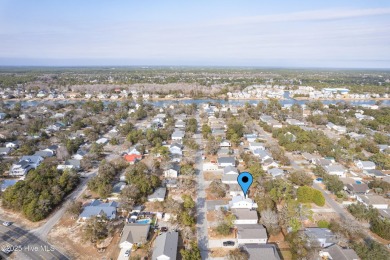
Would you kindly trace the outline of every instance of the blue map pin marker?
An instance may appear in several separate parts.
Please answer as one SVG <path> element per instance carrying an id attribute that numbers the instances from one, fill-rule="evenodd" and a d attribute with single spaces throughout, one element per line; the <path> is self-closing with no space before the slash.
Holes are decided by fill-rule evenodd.
<path id="1" fill-rule="evenodd" d="M 243 191 L 245 198 L 246 198 L 247 193 L 253 181 L 253 179 L 252 175 L 248 172 L 241 172 L 237 178 L 238 183 Z"/>

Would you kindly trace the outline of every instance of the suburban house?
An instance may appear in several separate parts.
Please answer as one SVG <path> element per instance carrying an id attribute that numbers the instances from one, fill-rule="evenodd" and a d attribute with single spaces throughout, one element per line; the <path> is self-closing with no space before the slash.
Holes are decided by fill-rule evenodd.
<path id="1" fill-rule="evenodd" d="M 258 206 L 252 199 L 243 197 L 244 196 L 234 196 L 230 202 L 229 200 L 229 207 L 232 209 L 256 209 Z"/>
<path id="2" fill-rule="evenodd" d="M 182 120 L 177 120 L 175 123 L 175 128 L 185 128 L 186 125 L 184 121 Z"/>
<path id="3" fill-rule="evenodd" d="M 217 153 L 218 156 L 229 156 L 231 154 L 231 150 L 230 149 L 226 147 L 223 147 L 219 149 Z"/>
<path id="4" fill-rule="evenodd" d="M 174 142 L 176 143 L 172 143 L 169 147 L 169 150 L 172 155 L 174 155 L 172 154 L 182 155 L 182 150 L 183 146 L 181 144 Z"/>
<path id="5" fill-rule="evenodd" d="M 43 159 L 41 156 L 37 156 L 33 155 L 31 156 L 23 156 L 17 163 L 13 164 L 10 171 L 10 175 L 15 176 L 21 176 L 27 174 L 31 169 L 35 169 L 42 163 Z"/>
<path id="6" fill-rule="evenodd" d="M 219 157 L 217 161 L 218 162 L 218 166 L 220 167 L 224 167 L 231 166 L 235 167 L 236 161 L 235 163 L 235 158 L 233 157 Z"/>
<path id="7" fill-rule="evenodd" d="M 181 141 L 184 137 L 185 135 L 184 131 L 179 130 L 175 129 L 175 130 L 172 134 L 171 139 L 177 141 Z"/>
<path id="8" fill-rule="evenodd" d="M 353 249 L 347 248 L 343 248 L 338 245 L 332 245 L 320 251 L 319 254 L 320 259 L 335 260 L 360 260 L 359 256 L 356 253 Z"/>
<path id="9" fill-rule="evenodd" d="M 249 144 L 249 148 L 253 153 L 256 150 L 265 150 L 265 145 L 262 143 L 254 142 L 250 142 Z"/>
<path id="10" fill-rule="evenodd" d="M 281 260 L 277 249 L 275 245 L 273 244 L 248 244 L 243 247 L 249 254 L 249 259 L 247 260 L 256 260 L 260 259 L 269 260 Z"/>
<path id="11" fill-rule="evenodd" d="M 302 126 L 306 125 L 306 123 L 295 119 L 290 118 L 286 120 L 286 123 L 290 125 L 297 126 Z"/>
<path id="12" fill-rule="evenodd" d="M 316 160 L 320 159 L 319 156 L 315 155 L 305 152 L 303 154 L 302 152 L 302 157 L 310 163 L 313 164 L 317 163 L 316 162 Z"/>
<path id="13" fill-rule="evenodd" d="M 229 188 L 229 194 L 231 197 L 240 196 L 244 197 L 244 194 L 240 186 L 236 183 L 234 184 L 228 184 Z"/>
<path id="14" fill-rule="evenodd" d="M 375 163 L 370 161 L 362 161 L 360 160 L 356 162 L 356 166 L 360 169 L 365 170 L 374 170 L 376 167 Z"/>
<path id="15" fill-rule="evenodd" d="M 149 202 L 153 202 L 160 201 L 161 202 L 165 200 L 166 191 L 167 189 L 162 187 L 155 189 L 154 193 L 148 196 L 148 200 Z"/>
<path id="16" fill-rule="evenodd" d="M 44 149 L 46 150 L 42 150 L 35 152 L 35 154 L 33 155 L 37 156 L 41 156 L 43 158 L 51 157 L 54 156 L 54 152 L 53 151 L 49 149 Z"/>
<path id="17" fill-rule="evenodd" d="M 164 171 L 164 177 L 167 178 L 177 178 L 179 173 L 180 166 L 177 164 L 173 164 L 170 168 Z"/>
<path id="18" fill-rule="evenodd" d="M 228 166 L 224 168 L 223 171 L 224 175 L 228 174 L 232 174 L 236 175 L 239 174 L 239 173 L 236 167 L 230 166 Z"/>
<path id="19" fill-rule="evenodd" d="M 248 224 L 246 225 L 236 225 L 237 231 L 237 241 L 239 245 L 250 244 L 266 244 L 268 239 L 266 230 L 263 225 L 259 224 Z"/>
<path id="20" fill-rule="evenodd" d="M 142 155 L 138 154 L 125 154 L 127 155 L 123 155 L 125 156 L 123 157 L 125 161 L 131 164 L 133 164 L 142 159 Z"/>
<path id="21" fill-rule="evenodd" d="M 262 163 L 266 160 L 268 159 L 272 159 L 271 153 L 270 155 L 269 152 L 265 150 L 256 149 L 254 154 L 260 158 L 261 163 Z"/>
<path id="22" fill-rule="evenodd" d="M 143 244 L 147 242 L 149 230 L 150 228 L 150 224 L 139 224 L 127 223 L 129 224 L 125 224 L 121 233 L 121 238 L 119 243 L 119 247 L 123 249 L 132 249 L 133 245 L 141 246 Z"/>
<path id="23" fill-rule="evenodd" d="M 352 184 L 347 184 L 345 187 L 346 191 L 353 196 L 359 195 L 366 194 L 369 192 L 369 188 L 367 184 L 363 183 L 357 184 L 359 183 L 350 183 Z"/>
<path id="24" fill-rule="evenodd" d="M 82 160 L 85 155 L 87 155 L 88 152 L 84 150 L 80 149 L 72 156 L 73 159 Z"/>
<path id="25" fill-rule="evenodd" d="M 268 171 L 269 169 L 279 167 L 279 164 L 272 159 L 273 158 L 269 158 L 267 159 L 262 162 L 262 166 L 263 170 Z"/>
<path id="26" fill-rule="evenodd" d="M 318 242 L 318 246 L 325 248 L 330 246 L 338 242 L 336 235 L 333 234 L 329 229 L 325 228 L 320 228 L 314 227 L 316 228 L 305 228 L 304 231 L 305 235 L 308 237 L 309 243 L 313 243 L 314 242 L 313 246 L 315 247 Z"/>
<path id="27" fill-rule="evenodd" d="M 376 178 L 384 178 L 386 176 L 382 171 L 374 169 L 370 170 L 364 170 L 363 173 L 364 173 L 368 176 Z"/>
<path id="28" fill-rule="evenodd" d="M 280 177 L 284 176 L 284 171 L 282 169 L 276 168 L 272 168 L 268 170 L 267 169 L 267 173 L 271 175 L 274 178 Z"/>
<path id="29" fill-rule="evenodd" d="M 317 159 L 315 163 L 316 164 L 321 166 L 324 167 L 331 165 L 333 163 L 332 161 L 328 159 L 320 158 L 321 159 Z"/>
<path id="30" fill-rule="evenodd" d="M 154 247 L 152 256 L 152 260 L 176 260 L 177 258 L 178 236 L 179 238 L 178 232 L 167 232 L 161 234 L 155 239 L 154 243 Z"/>
<path id="31" fill-rule="evenodd" d="M 95 216 L 100 217 L 104 215 L 110 220 L 112 220 L 116 218 L 116 214 L 118 205 L 117 202 L 113 201 L 105 203 L 99 200 L 95 199 L 90 203 L 86 206 L 84 208 L 79 217 L 79 220 L 85 220 L 90 219 L 90 218 Z"/>
<path id="32" fill-rule="evenodd" d="M 221 141 L 221 142 L 219 146 L 222 147 L 231 147 L 231 145 L 230 141 L 226 140 L 225 140 Z"/>
<path id="33" fill-rule="evenodd" d="M 380 209 L 388 209 L 388 208 L 390 201 L 387 199 L 386 199 L 379 195 L 358 195 L 356 198 L 358 199 L 356 200 L 362 203 L 367 207 L 372 206 L 373 208 Z"/>
<path id="34" fill-rule="evenodd" d="M 325 170 L 328 174 L 333 175 L 337 175 L 337 176 L 342 178 L 346 177 L 346 169 L 340 164 L 330 164 L 332 165 L 325 166 Z"/>
<path id="35" fill-rule="evenodd" d="M 232 213 L 235 215 L 236 219 L 235 218 L 234 223 L 235 225 L 242 224 L 257 224 L 258 220 L 258 218 L 257 211 L 244 208 L 240 208 L 236 209 L 232 209 Z"/>
<path id="36" fill-rule="evenodd" d="M 244 136 L 248 142 L 255 142 L 255 141 L 258 137 L 258 135 L 256 134 L 245 134 Z"/>
<path id="37" fill-rule="evenodd" d="M 230 185 L 228 184 L 238 184 L 238 183 L 237 179 L 239 175 L 237 174 L 224 174 L 221 179 L 222 183 Z"/>
<path id="38" fill-rule="evenodd" d="M 347 130 L 345 126 L 341 126 L 333 124 L 334 123 L 329 122 L 326 126 L 327 128 L 335 131 L 340 134 L 344 134 L 348 131 Z"/>

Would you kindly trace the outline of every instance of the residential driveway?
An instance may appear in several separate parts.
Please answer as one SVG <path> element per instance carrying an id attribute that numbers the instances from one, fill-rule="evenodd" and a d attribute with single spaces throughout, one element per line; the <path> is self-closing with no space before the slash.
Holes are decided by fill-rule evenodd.
<path id="1" fill-rule="evenodd" d="M 209 240 L 209 248 L 220 248 L 233 249 L 238 247 L 238 244 L 236 239 L 212 239 L 214 240 Z M 232 241 L 236 244 L 233 246 L 223 246 L 223 242 L 225 242 L 226 241 Z"/>

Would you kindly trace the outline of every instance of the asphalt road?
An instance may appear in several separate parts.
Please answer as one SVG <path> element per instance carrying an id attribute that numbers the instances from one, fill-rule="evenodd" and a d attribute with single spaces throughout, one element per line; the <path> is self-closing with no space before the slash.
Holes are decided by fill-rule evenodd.
<path id="1" fill-rule="evenodd" d="M 197 191 L 197 204 L 196 202 L 197 210 L 197 230 L 198 246 L 201 252 L 201 256 L 203 260 L 208 258 L 208 229 L 206 213 L 207 213 L 206 202 L 205 183 L 203 175 L 203 161 L 202 157 L 203 141 L 202 135 L 199 133 L 200 125 L 200 121 L 199 114 L 197 114 L 196 118 L 198 122 L 199 127 L 198 128 L 198 132 L 193 136 L 201 148 L 197 151 L 196 156 L 197 184 L 198 182 Z"/>
<path id="2" fill-rule="evenodd" d="M 0 240 L 2 247 L 5 246 L 5 242 L 13 248 L 14 252 L 9 255 L 16 259 L 20 259 L 27 260 L 31 259 L 35 260 L 46 259 L 69 259 L 61 253 L 48 243 L 43 241 L 28 231 L 18 227 L 14 225 L 7 227 L 0 225 Z M 5 258 L 8 256 L 1 251 L 1 255 Z"/>
<path id="3" fill-rule="evenodd" d="M 65 212 L 69 203 L 79 197 L 84 192 L 87 187 L 88 180 L 92 177 L 96 175 L 97 170 L 85 174 L 85 178 L 82 178 L 78 187 L 70 194 L 66 198 L 63 204 L 52 214 L 48 218 L 45 224 L 38 228 L 30 231 L 21 228 L 14 224 L 8 227 L 0 225 L 0 246 L 7 246 L 6 243 L 14 248 L 14 252 L 8 256 L 1 251 L 0 254 L 4 258 L 11 256 L 17 259 L 68 259 L 70 259 L 48 243 L 47 238 L 49 232 L 58 222 Z M 4 220 L 0 220 L 2 224 Z"/>

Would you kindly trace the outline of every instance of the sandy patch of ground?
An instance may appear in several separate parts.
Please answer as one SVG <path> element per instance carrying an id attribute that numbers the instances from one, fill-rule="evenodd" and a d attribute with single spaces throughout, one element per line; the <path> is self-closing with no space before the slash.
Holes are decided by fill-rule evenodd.
<path id="1" fill-rule="evenodd" d="M 39 227 L 45 223 L 47 221 L 43 220 L 38 222 L 33 222 L 26 219 L 21 212 L 17 212 L 10 210 L 5 209 L 2 207 L 0 207 L 0 218 L 5 221 L 9 221 L 14 222 L 19 226 L 26 229 L 34 229 Z"/>
<path id="2" fill-rule="evenodd" d="M 215 249 L 211 249 L 210 252 L 210 256 L 213 257 L 227 257 L 229 253 L 232 249 L 216 248 Z"/>
<path id="3" fill-rule="evenodd" d="M 61 248 L 66 251 L 68 255 L 75 259 L 90 259 L 92 260 L 105 258 L 108 259 L 116 259 L 119 253 L 119 249 L 118 245 L 120 240 L 119 231 L 115 233 L 112 240 L 110 244 L 104 251 L 100 252 L 98 250 L 92 243 L 82 241 L 82 225 L 75 220 L 70 218 L 71 217 L 66 213 L 51 231 L 48 236 L 49 242 L 55 246 Z"/>
<path id="4" fill-rule="evenodd" d="M 209 228 L 208 232 L 209 238 L 210 239 L 234 239 L 236 236 L 236 230 L 235 232 L 234 228 L 230 234 L 225 236 L 226 235 L 221 235 L 216 232 L 213 228 Z"/>
<path id="5" fill-rule="evenodd" d="M 207 214 L 207 220 L 208 222 L 212 222 L 217 221 L 217 212 L 215 211 L 208 211 Z"/>
<path id="6" fill-rule="evenodd" d="M 222 178 L 222 174 L 217 172 L 213 172 L 207 171 L 203 173 L 205 181 L 221 180 L 220 179 Z"/>
<path id="7" fill-rule="evenodd" d="M 217 196 L 212 193 L 210 187 L 205 190 L 206 194 L 206 200 L 227 200 L 229 199 L 225 197 L 221 198 Z"/>

